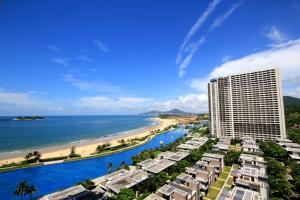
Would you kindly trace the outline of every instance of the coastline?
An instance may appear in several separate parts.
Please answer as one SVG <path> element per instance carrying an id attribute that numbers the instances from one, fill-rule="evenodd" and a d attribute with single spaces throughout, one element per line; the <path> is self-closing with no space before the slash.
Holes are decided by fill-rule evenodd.
<path id="1" fill-rule="evenodd" d="M 101 144 L 110 143 L 112 147 L 120 145 L 121 144 L 117 141 L 122 139 L 126 140 L 136 138 L 140 138 L 149 135 L 149 132 L 155 130 L 159 129 L 161 130 L 171 125 L 177 124 L 179 122 L 175 119 L 171 119 L 151 118 L 155 123 L 155 125 L 141 128 L 140 129 L 123 132 L 95 139 L 90 139 L 79 141 L 69 143 L 61 145 L 57 145 L 52 147 L 33 149 L 30 151 L 35 150 L 39 151 L 42 155 L 42 159 L 54 157 L 65 156 L 69 155 L 71 147 L 76 146 L 76 153 L 80 154 L 83 158 L 89 156 L 96 151 L 96 147 Z M 1 153 L 0 156 L 0 165 L 4 164 L 8 164 L 14 162 L 18 163 L 24 160 L 24 156 L 31 150 L 24 150 L 19 152 L 17 151 L 13 152 Z"/>

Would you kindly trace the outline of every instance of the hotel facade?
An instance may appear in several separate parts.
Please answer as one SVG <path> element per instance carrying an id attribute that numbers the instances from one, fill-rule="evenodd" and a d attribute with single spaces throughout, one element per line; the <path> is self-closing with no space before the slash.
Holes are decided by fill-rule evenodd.
<path id="1" fill-rule="evenodd" d="M 209 109 L 209 115 L 210 121 L 209 125 L 211 134 L 220 137 L 229 137 L 234 138 L 251 137 L 255 139 L 264 139 L 286 138 L 285 122 L 283 100 L 281 89 L 281 82 L 279 69 L 269 69 L 267 70 L 245 73 L 212 79 L 208 85 Z"/>

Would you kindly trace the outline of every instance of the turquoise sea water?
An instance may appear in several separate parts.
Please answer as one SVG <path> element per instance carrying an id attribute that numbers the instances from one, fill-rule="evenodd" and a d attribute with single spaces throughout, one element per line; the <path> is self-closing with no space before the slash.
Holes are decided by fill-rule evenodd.
<path id="1" fill-rule="evenodd" d="M 148 117 L 140 116 L 119 116 L 49 116 L 46 120 L 26 121 L 12 121 L 13 117 L 0 117 L 0 153 L 7 152 L 24 150 L 25 149 L 33 149 L 45 147 L 89 139 L 98 138 L 131 130 L 133 130 L 152 125 L 154 123 Z"/>
<path id="2" fill-rule="evenodd" d="M 19 181 L 23 180 L 33 184 L 38 188 L 38 193 L 33 196 L 36 198 L 49 193 L 72 186 L 75 184 L 88 178 L 92 179 L 104 175 L 108 173 L 107 167 L 109 162 L 112 162 L 114 170 L 119 167 L 123 160 L 130 165 L 132 162 L 131 157 L 136 154 L 146 149 L 155 148 L 160 146 L 160 141 L 163 141 L 164 144 L 168 144 L 175 141 L 178 138 L 183 136 L 187 131 L 178 129 L 176 130 L 166 132 L 155 137 L 148 143 L 138 147 L 122 152 L 101 157 L 65 163 L 35 167 L 0 173 L 0 199 L 3 200 L 19 199 L 19 197 L 12 195 L 15 188 Z"/>

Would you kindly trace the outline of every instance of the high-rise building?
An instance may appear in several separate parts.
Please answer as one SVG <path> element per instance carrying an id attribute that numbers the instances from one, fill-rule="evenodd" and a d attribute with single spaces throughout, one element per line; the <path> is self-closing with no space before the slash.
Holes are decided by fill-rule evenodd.
<path id="1" fill-rule="evenodd" d="M 234 138 L 251 137 L 257 139 L 266 139 L 285 138 L 286 136 L 284 110 L 283 103 L 283 99 L 281 91 L 281 82 L 279 69 L 270 69 L 267 70 L 245 73 L 212 79 L 208 85 L 209 108 L 210 128 L 211 134 L 220 137 L 229 137 Z"/>

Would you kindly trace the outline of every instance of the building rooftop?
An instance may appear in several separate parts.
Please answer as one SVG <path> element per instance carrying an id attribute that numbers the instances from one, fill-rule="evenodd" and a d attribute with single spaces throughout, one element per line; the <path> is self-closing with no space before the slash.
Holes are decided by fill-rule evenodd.
<path id="1" fill-rule="evenodd" d="M 218 154 L 209 153 L 205 153 L 204 152 L 203 157 L 215 158 L 219 159 L 223 159 L 224 157 L 224 155 Z"/>
<path id="2" fill-rule="evenodd" d="M 167 185 L 165 185 L 158 189 L 157 192 L 161 193 L 167 196 L 173 195 L 171 194 L 175 192 L 183 196 L 188 196 L 192 194 L 193 192 L 192 190 L 186 187 L 185 187 L 173 182 L 172 182 Z"/>
<path id="3" fill-rule="evenodd" d="M 142 161 L 136 164 L 139 166 L 144 167 L 145 167 L 152 164 L 156 163 L 156 161 L 152 159 L 149 159 Z"/>
<path id="4" fill-rule="evenodd" d="M 277 137 L 276 142 L 280 143 L 278 142 L 291 143 L 292 143 L 292 140 L 286 138 L 282 139 L 283 138 L 278 138 Z"/>
<path id="5" fill-rule="evenodd" d="M 287 146 L 286 151 L 294 153 L 300 153 L 300 148 L 294 148 L 288 147 Z"/>
<path id="6" fill-rule="evenodd" d="M 149 177 L 149 176 L 146 171 L 140 170 L 136 170 L 122 177 L 120 177 L 105 184 L 106 188 L 107 187 L 116 193 L 119 193 L 121 188 L 129 188 L 143 181 Z"/>
<path id="7" fill-rule="evenodd" d="M 180 149 L 191 150 L 199 148 L 200 147 L 189 144 L 182 144 L 177 147 Z"/>
<path id="8" fill-rule="evenodd" d="M 239 158 L 240 160 L 251 161 L 256 161 L 262 163 L 266 163 L 263 157 L 257 156 L 258 155 L 245 154 L 241 154 Z"/>
<path id="9" fill-rule="evenodd" d="M 245 189 L 240 187 L 236 187 L 231 191 L 230 192 L 230 196 L 229 196 L 224 199 L 237 200 L 262 200 L 262 199 L 259 193 L 255 191 L 247 189 Z"/>
<path id="10" fill-rule="evenodd" d="M 147 197 L 143 200 L 166 200 L 163 198 L 158 196 L 158 195 L 151 193 L 153 194 L 151 194 Z"/>
<path id="11" fill-rule="evenodd" d="M 116 171 L 112 173 L 108 174 L 104 176 L 107 181 L 115 180 L 116 179 L 120 177 L 122 177 L 130 173 L 130 171 L 123 169 Z"/>
<path id="12" fill-rule="evenodd" d="M 176 180 L 178 180 L 186 182 L 198 184 L 198 181 L 197 181 L 191 176 L 185 173 L 182 173 L 176 177 Z"/>
<path id="13" fill-rule="evenodd" d="M 156 162 L 145 167 L 144 170 L 149 171 L 147 172 L 155 173 L 155 174 L 160 172 L 175 164 L 176 162 L 169 160 L 166 159 L 162 159 L 157 161 Z"/>
<path id="14" fill-rule="evenodd" d="M 64 190 L 53 193 L 46 196 L 41 199 L 48 200 L 62 200 L 79 195 L 84 193 L 88 193 L 88 191 L 81 185 L 78 185 L 71 187 Z"/>
<path id="15" fill-rule="evenodd" d="M 300 144 L 296 143 L 292 143 L 288 142 L 289 143 L 285 142 L 279 142 L 279 145 L 282 146 L 291 147 L 296 148 L 300 148 Z"/>
<path id="16" fill-rule="evenodd" d="M 172 152 L 168 151 L 167 152 L 163 152 L 159 154 L 159 157 L 163 159 L 166 159 L 178 162 L 179 161 L 183 159 L 189 155 L 189 153 L 185 151 Z"/>

